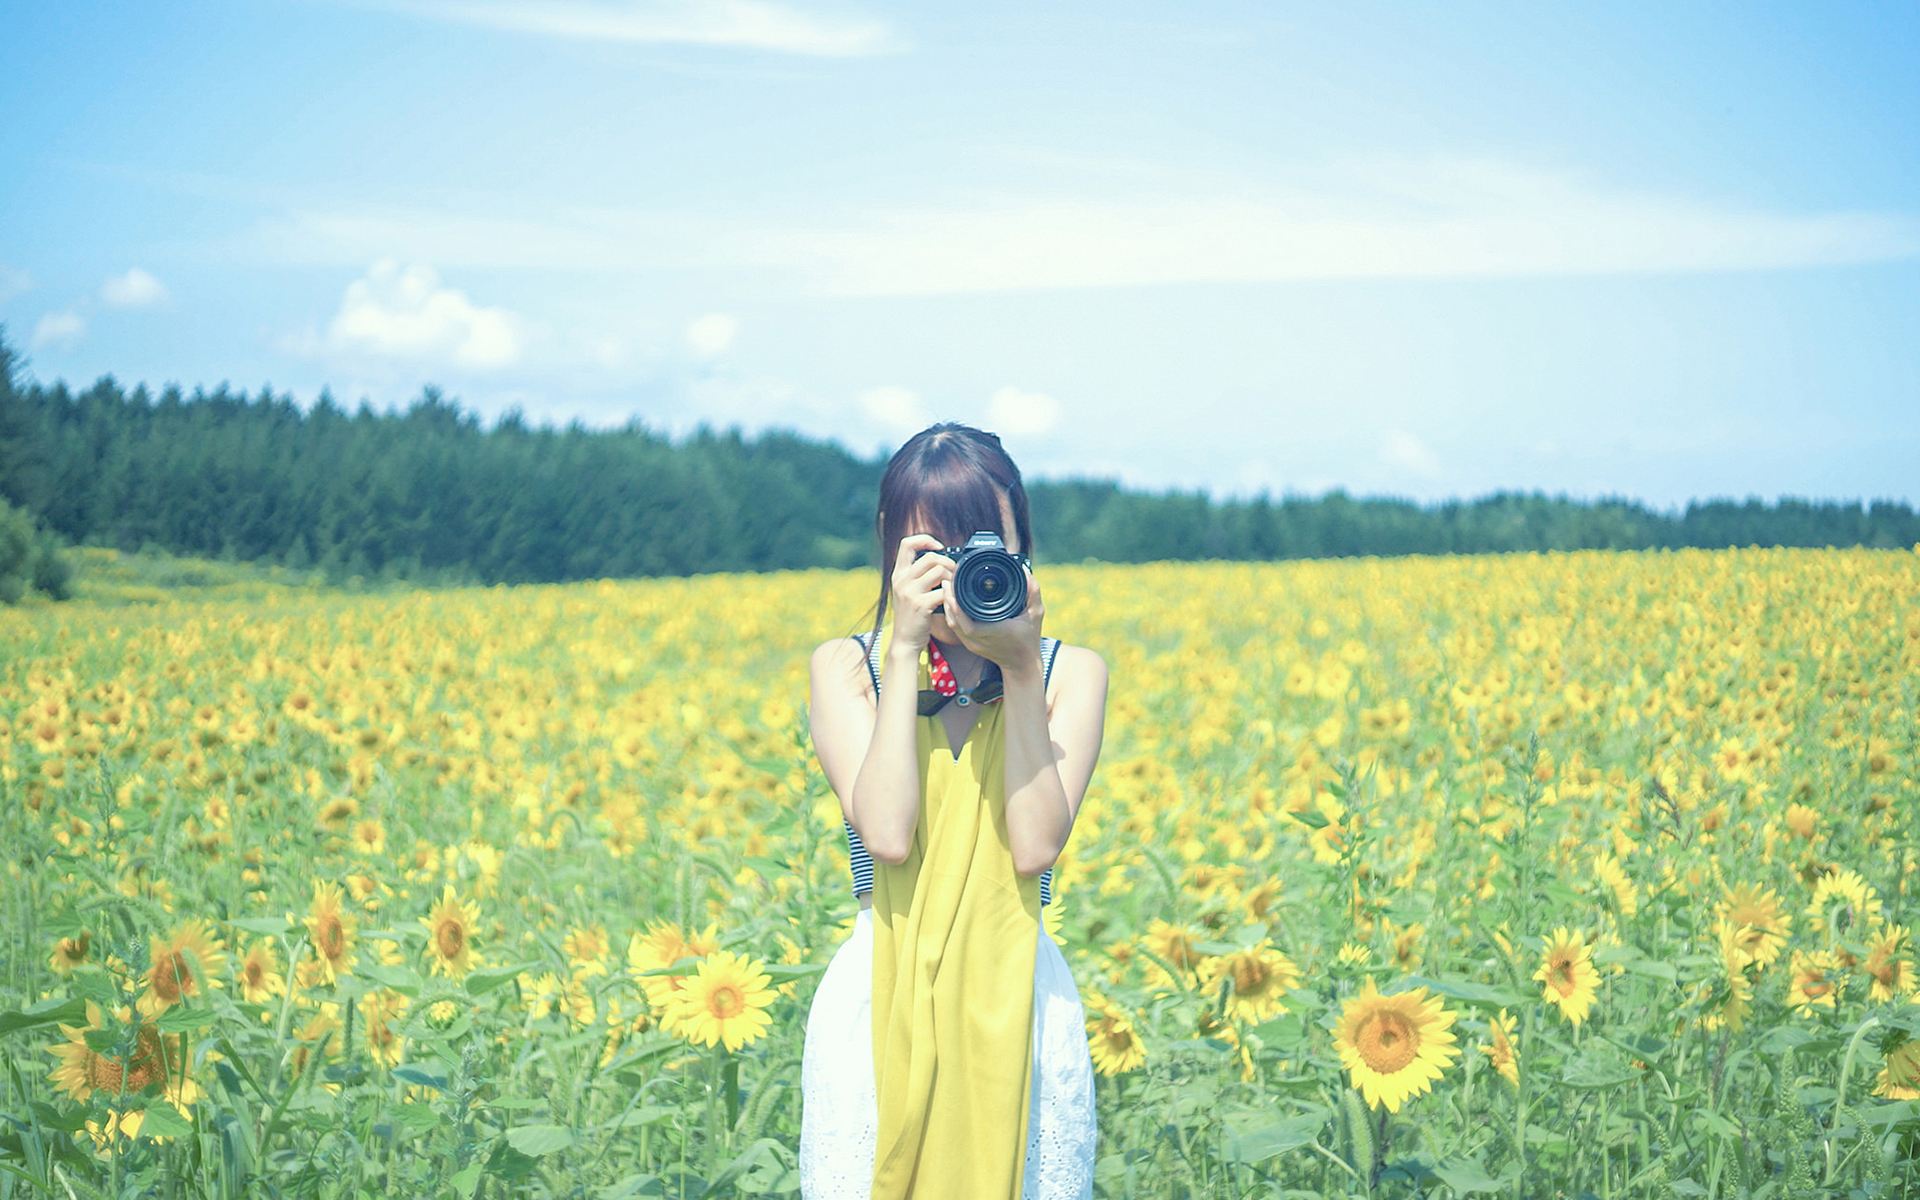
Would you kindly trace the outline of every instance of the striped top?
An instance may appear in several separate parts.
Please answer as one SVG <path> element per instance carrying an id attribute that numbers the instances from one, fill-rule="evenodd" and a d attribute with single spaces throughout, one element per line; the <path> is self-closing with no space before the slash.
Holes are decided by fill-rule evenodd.
<path id="1" fill-rule="evenodd" d="M 871 892 L 873 885 L 873 861 L 857 832 L 843 814 L 843 823 L 848 841 L 850 862 L 853 879 L 853 892 L 855 896 Z M 876 637 L 870 645 L 866 635 L 852 634 L 852 638 L 866 649 L 868 668 L 877 699 L 880 689 L 880 643 Z M 1050 678 L 1051 668 L 1061 639 L 1043 636 L 1041 640 L 1041 655 L 1043 667 L 1043 690 Z M 1050 902 L 1052 891 L 1052 868 L 1048 867 L 1040 876 L 1040 898 L 1043 906 Z"/>

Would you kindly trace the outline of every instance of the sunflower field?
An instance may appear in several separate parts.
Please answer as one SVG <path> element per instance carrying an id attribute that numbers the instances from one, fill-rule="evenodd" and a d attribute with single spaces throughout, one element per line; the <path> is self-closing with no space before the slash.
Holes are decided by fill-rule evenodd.
<path id="1" fill-rule="evenodd" d="M 1042 568 L 1050 634 L 1099 651 L 1111 669 L 1105 744 L 1044 914 L 1080 985 L 1098 1073 L 1100 1196 L 1920 1197 L 1920 1011 L 1912 934 L 1920 872 L 1920 552 L 1751 549 Z M 866 625 L 873 575 L 819 571 L 358 595 L 279 589 L 114 606 L 85 600 L 0 613 L 0 1196 L 676 1196 L 796 1194 L 800 1056 L 808 999 L 856 915 L 840 815 L 806 731 L 808 651 Z"/>

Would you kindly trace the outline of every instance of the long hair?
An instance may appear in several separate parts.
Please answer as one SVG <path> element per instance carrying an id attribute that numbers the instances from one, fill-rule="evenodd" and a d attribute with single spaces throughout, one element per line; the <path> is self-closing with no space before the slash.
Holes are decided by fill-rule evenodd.
<path id="1" fill-rule="evenodd" d="M 963 545 L 976 530 L 991 530 L 1008 539 L 999 500 L 1004 493 L 1011 509 L 1020 550 L 1032 557 L 1034 551 L 1028 499 L 1019 469 L 1005 451 L 998 436 L 959 422 L 941 422 L 928 427 L 907 440 L 890 460 L 881 479 L 875 522 L 879 592 L 870 633 L 876 639 L 883 625 L 891 593 L 891 577 L 900 541 L 911 533 L 930 532 L 948 546 Z M 917 511 L 929 528 L 909 527 Z"/>

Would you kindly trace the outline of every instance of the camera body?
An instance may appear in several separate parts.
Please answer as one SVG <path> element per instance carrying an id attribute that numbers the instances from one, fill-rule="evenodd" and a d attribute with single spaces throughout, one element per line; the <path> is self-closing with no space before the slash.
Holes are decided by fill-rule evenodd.
<path id="1" fill-rule="evenodd" d="M 915 560 L 926 553 L 941 553 L 954 560 L 956 565 L 952 584 L 955 600 L 970 619 L 979 622 L 990 622 L 1015 618 L 1023 613 L 1027 605 L 1026 570 L 1032 561 L 1026 554 L 1007 551 L 1001 535 L 989 530 L 975 531 L 964 546 L 916 550 Z M 936 613 L 943 611 L 943 605 L 935 608 Z"/>

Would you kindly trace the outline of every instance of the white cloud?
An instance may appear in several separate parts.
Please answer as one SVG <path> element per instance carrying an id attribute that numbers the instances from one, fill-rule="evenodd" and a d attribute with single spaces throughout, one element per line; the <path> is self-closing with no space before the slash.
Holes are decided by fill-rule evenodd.
<path id="1" fill-rule="evenodd" d="M 85 331 L 85 320 L 76 312 L 70 309 L 43 315 L 36 324 L 29 339 L 34 348 L 68 345 L 78 341 Z"/>
<path id="2" fill-rule="evenodd" d="M 1040 436 L 1052 432 L 1060 422 L 1060 406 L 1057 400 L 1045 393 L 1025 391 L 1011 386 L 1005 386 L 996 390 L 989 399 L 988 416 L 994 430 L 999 433 L 1016 436 Z"/>
<path id="3" fill-rule="evenodd" d="M 609 3 L 598 0 L 374 0 L 379 6 L 452 22 L 509 31 L 606 42 L 671 43 L 765 50 L 800 55 L 840 57 L 873 55 L 903 49 L 905 44 L 884 21 L 823 18 L 771 0 L 647 0 L 643 2 Z"/>
<path id="4" fill-rule="evenodd" d="M 139 267 L 133 267 L 123 274 L 109 278 L 101 285 L 101 299 L 109 305 L 117 307 L 144 307 L 166 300 L 167 290 L 156 277 Z"/>
<path id="5" fill-rule="evenodd" d="M 443 286 L 431 265 L 415 264 L 403 267 L 390 257 L 375 261 L 365 275 L 349 284 L 326 333 L 325 346 L 333 351 L 483 369 L 509 366 L 520 358 L 523 337 L 519 317 L 503 308 L 478 306 L 459 290 Z"/>
<path id="6" fill-rule="evenodd" d="M 1450 278 L 1773 269 L 1880 261 L 1920 256 L 1920 216 L 1869 212 L 1783 213 L 1627 189 L 1569 174 L 1477 158 L 1352 161 L 1321 170 L 1301 169 L 1287 181 L 1210 185 L 1206 192 L 1056 199 L 997 197 L 865 213 L 852 220 L 802 229 L 743 231 L 725 243 L 741 263 L 798 267 L 830 295 L 896 295 L 1179 283 L 1405 277 Z"/>
<path id="7" fill-rule="evenodd" d="M 686 339 L 689 346 L 699 358 L 713 358 L 725 351 L 732 343 L 738 331 L 738 322 L 734 317 L 723 313 L 708 313 L 690 322 L 686 330 Z"/>
<path id="8" fill-rule="evenodd" d="M 30 290 L 32 286 L 32 278 L 25 269 L 16 268 L 0 263 L 0 304 Z"/>
<path id="9" fill-rule="evenodd" d="M 1392 429 L 1387 432 L 1378 452 L 1380 461 L 1391 467 L 1428 479 L 1440 477 L 1442 470 L 1437 456 L 1421 439 L 1406 430 Z"/>
<path id="10" fill-rule="evenodd" d="M 236 258 L 308 264 L 360 263 L 392 253 L 451 267 L 534 268 L 604 273 L 687 268 L 773 272 L 815 295 L 916 295 L 1071 287 L 1124 287 L 1173 283 L 1381 278 L 1460 278 L 1783 269 L 1920 257 L 1920 214 L 1850 211 L 1799 213 L 1634 189 L 1575 173 L 1483 158 L 1352 158 L 1323 166 L 1292 165 L 1283 176 L 1106 172 L 1094 186 L 1046 198 L 991 192 L 931 203 L 842 213 L 806 226 L 728 218 L 707 212 L 578 206 L 526 215 L 421 208 L 293 209 L 214 247 Z"/>
<path id="11" fill-rule="evenodd" d="M 917 432 L 933 422 L 918 394 L 910 389 L 895 385 L 883 385 L 869 388 L 859 394 L 857 401 L 860 412 L 865 419 L 886 429 L 906 434 Z"/>

